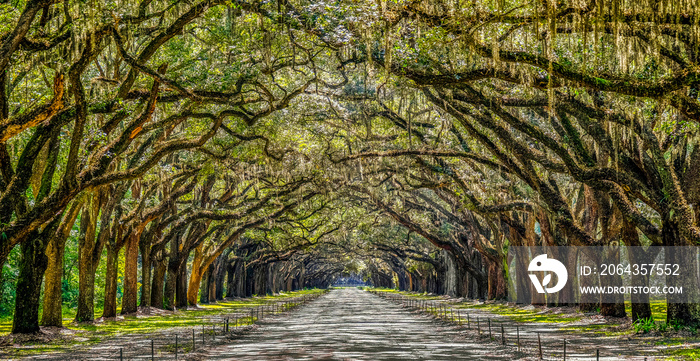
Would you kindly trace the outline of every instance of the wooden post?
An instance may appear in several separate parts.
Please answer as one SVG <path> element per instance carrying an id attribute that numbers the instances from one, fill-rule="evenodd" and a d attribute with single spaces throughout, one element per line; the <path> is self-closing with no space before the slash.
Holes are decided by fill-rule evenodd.
<path id="1" fill-rule="evenodd" d="M 193 327 L 192 332 L 192 347 L 193 351 L 194 351 L 196 347 L 195 334 L 195 330 Z"/>
<path id="2" fill-rule="evenodd" d="M 119 356 L 120 361 L 123 361 L 123 349 L 121 348 L 120 347 Z"/>
<path id="3" fill-rule="evenodd" d="M 564 339 L 563 342 L 564 342 L 563 347 L 563 361 L 566 361 L 566 339 Z"/>
<path id="4" fill-rule="evenodd" d="M 205 327 L 206 326 L 202 325 L 202 343 L 204 346 L 205 342 Z"/>
<path id="5" fill-rule="evenodd" d="M 542 348 L 540 335 L 539 331 L 537 334 L 538 338 L 538 343 L 539 357 L 540 359 L 544 358 L 542 356 Z"/>
<path id="6" fill-rule="evenodd" d="M 471 329 L 470 322 L 470 317 L 468 313 L 467 312 L 468 329 Z"/>
<path id="7" fill-rule="evenodd" d="M 477 319 L 477 328 L 479 337 L 481 335 L 480 326 L 480 321 L 478 316 Z"/>
<path id="8" fill-rule="evenodd" d="M 596 349 L 596 361 L 599 361 L 599 349 Z M 646 357 L 645 356 L 645 361 L 646 361 Z"/>
<path id="9" fill-rule="evenodd" d="M 506 341 L 505 340 L 504 332 L 504 328 L 502 324 L 501 325 L 501 329 L 502 341 L 502 345 L 506 346 L 505 345 Z"/>
<path id="10" fill-rule="evenodd" d="M 516 326 L 517 338 L 517 347 L 519 353 L 520 351 L 520 345 L 519 330 L 519 326 Z"/>
<path id="11" fill-rule="evenodd" d="M 458 325 L 460 326 L 462 325 L 461 320 L 461 310 L 458 309 Z"/>
<path id="12" fill-rule="evenodd" d="M 151 360 L 154 361 L 154 341 L 155 340 L 151 339 Z"/>
<path id="13" fill-rule="evenodd" d="M 492 338 L 491 325 L 490 318 L 488 318 L 488 324 L 489 336 L 490 340 Z"/>
<path id="14" fill-rule="evenodd" d="M 176 333 L 175 344 L 175 360 L 179 359 L 178 358 L 178 336 Z"/>
<path id="15" fill-rule="evenodd" d="M 212 324 L 212 340 L 215 341 L 215 324 Z"/>

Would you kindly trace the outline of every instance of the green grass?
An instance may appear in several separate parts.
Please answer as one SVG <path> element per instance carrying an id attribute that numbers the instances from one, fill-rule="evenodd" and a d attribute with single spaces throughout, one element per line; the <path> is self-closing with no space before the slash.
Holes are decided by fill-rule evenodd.
<path id="1" fill-rule="evenodd" d="M 64 317 L 64 324 L 67 328 L 78 331 L 74 336 L 88 340 L 77 341 L 73 340 L 69 341 L 58 340 L 45 344 L 29 344 L 11 350 L 13 356 L 27 356 L 51 352 L 66 351 L 69 347 L 77 344 L 86 345 L 97 343 L 106 337 L 120 335 L 125 333 L 131 335 L 146 334 L 161 331 L 165 328 L 186 327 L 192 327 L 204 325 L 210 326 L 211 322 L 208 317 L 231 313 L 239 310 L 248 315 L 248 309 L 276 301 L 299 296 L 321 294 L 327 290 L 312 289 L 286 293 L 235 300 L 227 300 L 208 305 L 200 305 L 200 309 L 179 311 L 166 315 L 142 316 L 127 316 L 119 320 L 107 321 L 91 324 L 87 323 L 77 324 L 71 323 L 75 313 L 73 310 L 73 317 Z M 11 331 L 12 319 L 6 318 L 0 321 L 0 332 L 4 335 Z M 239 319 L 239 325 L 251 324 L 255 318 L 245 316 Z M 72 315 L 69 311 L 68 316 Z"/>
<path id="2" fill-rule="evenodd" d="M 671 351 L 671 356 L 667 359 L 672 360 L 697 361 L 700 361 L 700 348 L 687 348 L 685 349 L 677 349 Z"/>
<path id="3" fill-rule="evenodd" d="M 523 323 L 566 323 L 578 321 L 583 317 L 581 316 L 562 315 L 553 313 L 544 313 L 533 310 L 528 310 L 503 304 L 477 304 L 463 303 L 459 305 L 460 308 L 475 309 L 481 309 L 496 314 L 508 317 L 513 321 Z"/>
<path id="4" fill-rule="evenodd" d="M 559 323 L 566 323 L 580 320 L 583 316 L 567 316 L 550 313 L 543 313 L 532 310 L 527 310 L 503 304 L 493 303 L 483 303 L 477 304 L 465 302 L 453 305 L 453 307 L 468 309 L 479 309 L 507 317 L 516 322 Z M 424 293 L 420 294 L 410 292 L 400 291 L 393 289 L 380 289 L 374 289 L 375 291 L 399 294 L 414 298 L 428 300 L 439 300 L 444 298 L 438 295 Z"/>
<path id="5" fill-rule="evenodd" d="M 374 291 L 390 293 L 399 294 L 422 300 L 440 300 L 444 298 L 439 295 L 424 293 L 416 293 L 405 291 L 399 291 L 395 289 L 381 288 L 367 288 Z"/>
<path id="6" fill-rule="evenodd" d="M 665 301 L 651 301 L 650 304 L 653 319 L 658 322 L 659 321 L 666 321 L 667 309 L 667 305 Z M 631 304 L 628 302 L 625 303 L 625 308 L 628 316 L 631 316 Z"/>

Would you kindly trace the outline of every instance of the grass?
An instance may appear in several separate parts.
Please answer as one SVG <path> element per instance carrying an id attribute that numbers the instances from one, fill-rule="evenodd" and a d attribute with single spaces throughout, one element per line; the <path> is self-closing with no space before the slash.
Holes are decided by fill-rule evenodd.
<path id="1" fill-rule="evenodd" d="M 382 292 L 399 294 L 412 297 L 417 299 L 426 300 L 440 300 L 444 298 L 438 295 L 425 293 L 416 293 L 405 291 L 400 291 L 395 289 L 383 288 L 370 288 L 374 291 Z"/>
<path id="2" fill-rule="evenodd" d="M 698 361 L 700 361 L 700 349 L 696 348 L 688 348 L 684 349 L 678 349 L 671 351 L 671 357 L 668 358 L 671 360 Z"/>
<path id="3" fill-rule="evenodd" d="M 212 324 L 208 317 L 241 311 L 248 315 L 248 309 L 284 299 L 306 295 L 324 294 L 325 290 L 313 289 L 265 296 L 256 296 L 244 299 L 221 301 L 215 304 L 200 305 L 200 309 L 179 311 L 166 315 L 142 316 L 126 316 L 122 319 L 95 323 L 74 324 L 71 317 L 64 318 L 64 325 L 69 329 L 78 331 L 74 336 L 80 340 L 56 340 L 49 343 L 33 344 L 27 344 L 11 350 L 13 356 L 28 356 L 52 352 L 65 351 L 70 347 L 77 344 L 88 345 L 97 343 L 107 337 L 125 334 L 132 335 L 146 334 L 161 331 L 166 328 L 191 327 Z M 11 331 L 12 319 L 2 319 L 0 323 L 0 332 L 4 335 Z M 239 325 L 251 324 L 254 318 L 247 316 L 239 318 Z"/>
<path id="4" fill-rule="evenodd" d="M 665 301 L 651 301 L 650 304 L 653 319 L 656 321 L 666 321 L 667 309 L 667 305 Z M 630 317 L 632 313 L 631 310 L 631 305 L 629 302 L 625 302 L 625 310 Z"/>
<path id="5" fill-rule="evenodd" d="M 581 320 L 582 316 L 575 316 L 538 312 L 534 310 L 528 310 L 504 304 L 498 304 L 494 303 L 488 304 L 474 304 L 464 303 L 459 305 L 460 308 L 479 309 L 507 317 L 513 321 L 523 323 L 567 323 Z"/>
<path id="6" fill-rule="evenodd" d="M 516 322 L 526 323 L 526 322 L 549 323 L 566 323 L 580 320 L 583 316 L 567 316 L 550 313 L 543 313 L 532 310 L 528 310 L 504 304 L 492 303 L 471 303 L 466 302 L 455 305 L 456 307 L 466 309 L 479 309 L 507 317 Z M 427 293 L 419 294 L 391 289 L 375 289 L 376 291 L 394 293 L 403 295 L 419 299 L 430 300 L 437 300 L 444 299 L 440 296 Z"/>

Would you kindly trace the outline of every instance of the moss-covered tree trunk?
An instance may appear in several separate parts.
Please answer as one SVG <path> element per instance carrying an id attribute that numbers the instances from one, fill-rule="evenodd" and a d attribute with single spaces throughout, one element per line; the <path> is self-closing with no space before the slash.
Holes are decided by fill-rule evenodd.
<path id="1" fill-rule="evenodd" d="M 143 308 L 143 306 L 151 306 L 151 287 L 152 267 L 150 247 L 150 242 L 142 239 L 139 245 L 139 249 L 141 256 L 141 285 L 140 304 Z"/>
<path id="2" fill-rule="evenodd" d="M 201 286 L 198 288 L 200 297 L 199 302 L 202 304 L 209 304 L 209 292 L 211 272 L 211 265 L 202 273 L 201 277 L 199 277 Z M 188 288 L 191 294 L 193 291 L 193 287 Z M 194 274 L 193 276 L 191 279 L 194 279 Z"/>
<path id="3" fill-rule="evenodd" d="M 125 244 L 125 253 L 124 276 L 123 286 L 124 292 L 122 298 L 122 305 L 121 314 L 135 313 L 137 311 L 138 279 L 138 245 L 140 233 L 135 232 L 130 235 Z"/>
<path id="4" fill-rule="evenodd" d="M 96 228 L 99 209 L 99 202 L 96 198 L 87 202 L 81 216 L 80 223 L 81 232 L 79 238 L 79 292 L 77 310 L 75 322 L 89 322 L 94 321 L 94 309 L 95 277 L 96 265 L 99 261 L 99 257 L 95 257 L 96 248 Z"/>
<path id="5" fill-rule="evenodd" d="M 46 252 L 48 263 L 45 275 L 45 282 L 41 325 L 45 326 L 63 327 L 62 310 L 62 283 L 64 262 L 65 246 L 65 238 L 62 242 L 60 237 L 54 237 L 49 244 Z"/>
<path id="6" fill-rule="evenodd" d="M 16 299 L 12 330 L 12 334 L 25 333 L 35 333 L 40 330 L 39 323 L 39 310 L 42 280 L 48 264 L 48 258 L 46 255 L 46 249 L 50 239 L 55 233 L 59 223 L 60 215 L 53 220 L 41 231 L 37 230 L 30 232 L 28 239 L 21 243 L 20 247 L 21 253 L 19 265 L 19 273 L 16 286 Z"/>
<path id="7" fill-rule="evenodd" d="M 16 298 L 12 329 L 12 334 L 23 333 L 34 333 L 39 332 L 39 307 L 42 279 L 48 263 L 48 259 L 45 253 L 47 243 L 46 239 L 37 232 L 32 232 L 27 239 L 20 246 L 21 253 L 19 265 L 19 273 L 16 286 Z"/>
<path id="8" fill-rule="evenodd" d="M 45 275 L 45 282 L 41 325 L 45 326 L 63 327 L 62 308 L 62 286 L 65 248 L 65 244 L 79 212 L 82 207 L 82 202 L 76 201 L 71 207 L 63 219 L 54 237 L 50 241 L 46 253 L 48 259 L 48 263 Z"/>
<path id="9" fill-rule="evenodd" d="M 505 269 L 501 260 L 489 259 L 487 260 L 488 278 L 488 295 L 489 299 L 500 300 L 506 299 L 508 295 L 507 283 L 505 277 Z"/>
<path id="10" fill-rule="evenodd" d="M 224 281 L 226 276 L 225 263 L 225 257 L 220 256 L 216 262 L 217 266 L 216 271 L 215 285 L 216 287 L 214 295 L 215 300 L 223 300 L 224 294 Z"/>
<path id="11" fill-rule="evenodd" d="M 117 286 L 118 264 L 118 258 L 119 250 L 115 243 L 110 243 L 107 248 L 106 272 L 105 279 L 104 304 L 103 314 L 102 317 L 107 318 L 112 318 L 117 316 Z"/>
<path id="12" fill-rule="evenodd" d="M 186 262 L 181 262 L 177 273 L 176 288 L 176 305 L 178 309 L 186 309 L 188 306 L 187 294 L 188 288 L 188 282 Z M 184 260 L 187 260 L 189 254 L 185 254 L 182 256 Z"/>
<path id="13" fill-rule="evenodd" d="M 235 297 L 235 287 L 236 283 L 235 278 L 235 267 L 229 263 L 227 261 L 226 263 L 226 290 L 225 297 L 229 298 L 230 297 Z"/>
<path id="14" fill-rule="evenodd" d="M 611 300 L 614 302 L 600 302 L 600 312 L 602 316 L 617 317 L 625 317 L 626 313 L 624 303 L 624 296 L 621 294 L 609 294 L 604 296 L 607 300 Z M 620 254 L 619 247 L 615 246 L 605 247 L 603 254 L 603 263 L 610 264 L 619 264 L 620 260 Z M 614 274 L 605 277 L 601 276 L 600 278 L 601 286 L 606 288 L 609 287 L 621 287 L 623 283 L 621 276 Z"/>
<path id="15" fill-rule="evenodd" d="M 165 274 L 167 270 L 167 264 L 166 260 L 160 260 L 155 262 L 154 267 L 151 290 L 151 300 L 150 302 L 151 306 L 158 308 L 164 308 L 164 288 Z"/>
<path id="16" fill-rule="evenodd" d="M 679 276 L 670 275 L 666 277 L 666 285 L 669 287 L 682 287 L 684 293 L 671 294 L 667 294 L 667 323 L 688 326 L 696 326 L 700 325 L 700 301 L 698 298 L 700 291 L 698 283 L 697 266 L 698 268 L 697 252 L 689 252 L 688 245 L 688 243 L 681 237 L 679 224 L 667 218 L 663 221 L 662 238 L 664 246 L 667 246 L 665 250 L 665 262 L 668 264 L 678 264 L 682 266 L 681 271 Z"/>
<path id="17" fill-rule="evenodd" d="M 216 303 L 217 282 L 216 281 L 218 273 L 217 266 L 217 262 L 213 262 L 209 267 L 208 276 L 207 297 L 209 303 Z"/>
<path id="18" fill-rule="evenodd" d="M 633 247 L 628 250 L 629 264 L 648 264 L 653 262 L 657 254 L 659 248 L 653 247 L 646 251 L 642 248 L 639 240 L 639 236 L 635 227 L 631 222 L 623 219 L 623 238 L 626 244 Z M 631 313 L 633 322 L 643 319 L 650 319 L 652 315 L 651 307 L 649 301 L 649 294 L 645 293 L 631 293 Z M 644 287 L 649 286 L 649 276 L 640 273 L 632 273 L 631 278 L 631 285 L 634 287 Z"/>
<path id="19" fill-rule="evenodd" d="M 46 252 L 50 239 L 55 236 L 62 214 L 57 214 L 46 226 L 32 230 L 20 245 L 21 253 L 16 289 L 15 311 L 13 317 L 12 333 L 34 333 L 39 331 L 39 309 L 42 280 L 48 264 L 48 259 Z M 56 168 L 59 146 L 58 132 L 56 130 L 51 136 L 49 147 L 50 151 L 44 168 L 36 171 L 43 173 L 36 199 L 37 203 L 41 201 L 51 192 L 53 176 Z M 24 171 L 32 165 L 24 164 L 21 158 L 18 167 L 18 172 Z M 20 210 L 26 207 L 23 200 L 16 205 Z M 0 264 L 4 263 L 4 259 L 0 259 Z"/>

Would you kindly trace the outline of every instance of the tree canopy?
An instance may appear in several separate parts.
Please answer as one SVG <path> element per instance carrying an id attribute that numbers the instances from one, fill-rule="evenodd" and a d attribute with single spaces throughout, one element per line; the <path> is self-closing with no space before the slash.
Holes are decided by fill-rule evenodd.
<path id="1" fill-rule="evenodd" d="M 358 274 L 374 285 L 501 300 L 507 296 L 507 254 L 510 246 L 700 245 L 698 125 L 700 121 L 699 7 L 692 1 L 563 0 L 313 1 L 280 0 L 269 2 L 198 0 L 85 1 L 19 0 L 0 5 L 0 217 L 1 311 L 10 312 L 11 293 L 24 302 L 14 302 L 14 333 L 36 332 L 40 324 L 61 327 L 66 275 L 75 268 L 77 322 L 93 321 L 97 303 L 105 316 L 134 312 L 141 306 L 180 308 L 221 298 L 332 284 L 340 275 Z M 689 324 L 700 323 L 700 305 L 688 302 L 669 304 L 668 319 Z M 603 315 L 625 315 L 623 303 L 600 304 Z M 633 306 L 633 318 L 650 317 L 649 302 Z"/>

